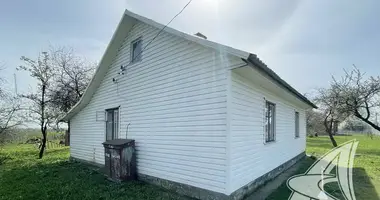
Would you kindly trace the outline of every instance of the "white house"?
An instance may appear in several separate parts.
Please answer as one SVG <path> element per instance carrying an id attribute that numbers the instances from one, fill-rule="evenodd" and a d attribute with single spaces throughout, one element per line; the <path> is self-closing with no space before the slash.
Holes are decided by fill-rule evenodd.
<path id="1" fill-rule="evenodd" d="M 222 45 L 197 36 L 189 35 L 170 28 L 134 13 L 126 11 L 93 77 L 82 98 L 67 114 L 63 119 L 71 123 L 71 158 L 104 165 L 104 150 L 101 143 L 109 139 L 120 138 L 134 139 L 136 144 L 137 168 L 139 179 L 161 185 L 193 197 L 203 199 L 213 197 L 217 199 L 239 199 L 293 164 L 304 155 L 306 140 L 305 110 L 316 106 L 278 76 L 253 54 Z M 108 121 L 104 122 L 104 113 L 106 113 Z"/>

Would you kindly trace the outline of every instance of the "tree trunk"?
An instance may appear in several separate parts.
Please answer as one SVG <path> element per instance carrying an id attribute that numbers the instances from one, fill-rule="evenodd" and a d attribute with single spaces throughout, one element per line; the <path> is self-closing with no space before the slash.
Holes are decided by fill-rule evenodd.
<path id="1" fill-rule="evenodd" d="M 331 132 L 328 132 L 329 136 L 330 139 L 334 147 L 337 147 L 337 143 Z"/>
<path id="2" fill-rule="evenodd" d="M 42 159 L 43 155 L 46 145 L 46 136 L 47 126 L 45 118 L 45 102 L 46 86 L 44 83 L 42 86 L 42 94 L 40 106 L 41 106 L 41 127 L 42 139 L 42 143 L 41 148 L 39 154 L 39 158 Z"/>
<path id="3" fill-rule="evenodd" d="M 328 134 L 331 141 L 334 147 L 337 147 L 337 143 L 334 137 L 333 138 L 332 129 L 333 122 L 332 120 L 328 120 L 328 119 L 331 114 L 331 112 L 325 117 L 324 122 L 325 129 Z"/>
<path id="4" fill-rule="evenodd" d="M 68 127 L 68 131 L 70 134 L 70 119 L 67 123 Z"/>
<path id="5" fill-rule="evenodd" d="M 70 119 L 67 123 L 68 127 L 68 129 L 65 134 L 65 146 L 70 146 Z"/>
<path id="6" fill-rule="evenodd" d="M 42 135 L 43 135 L 42 139 L 41 143 L 42 142 L 41 148 L 39 154 L 39 159 L 42 159 L 46 145 L 46 140 L 47 142 L 46 135 L 46 130 L 47 129 L 43 130 Z"/>

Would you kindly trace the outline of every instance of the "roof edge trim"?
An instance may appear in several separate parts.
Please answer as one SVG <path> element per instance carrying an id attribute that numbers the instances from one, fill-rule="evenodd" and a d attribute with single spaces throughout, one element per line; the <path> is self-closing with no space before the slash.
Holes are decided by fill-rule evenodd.
<path id="1" fill-rule="evenodd" d="M 259 70 L 263 72 L 267 75 L 278 84 L 282 87 L 287 90 L 294 95 L 299 99 L 313 108 L 317 109 L 318 107 L 303 95 L 300 93 L 281 78 L 272 70 L 264 63 L 254 54 L 250 54 L 247 60 L 242 59 L 246 62 L 249 63 Z"/>

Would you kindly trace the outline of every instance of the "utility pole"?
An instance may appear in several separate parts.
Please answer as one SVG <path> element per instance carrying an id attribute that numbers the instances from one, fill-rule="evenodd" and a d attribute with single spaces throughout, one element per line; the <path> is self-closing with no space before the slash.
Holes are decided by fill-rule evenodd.
<path id="1" fill-rule="evenodd" d="M 17 82 L 16 75 L 14 72 L 14 84 L 15 90 L 15 94 L 18 95 L 17 86 Z"/>

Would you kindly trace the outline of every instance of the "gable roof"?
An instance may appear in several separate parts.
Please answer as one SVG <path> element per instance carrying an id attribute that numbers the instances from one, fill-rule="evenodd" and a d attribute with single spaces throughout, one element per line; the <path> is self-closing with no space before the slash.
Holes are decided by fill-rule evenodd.
<path id="1" fill-rule="evenodd" d="M 62 117 L 61 121 L 65 121 L 69 120 L 89 103 L 96 90 L 100 85 L 102 80 L 107 73 L 108 69 L 116 55 L 118 49 L 121 45 L 123 40 L 128 34 L 135 23 L 139 21 L 152 26 L 158 29 L 162 29 L 166 32 L 199 44 L 203 46 L 215 49 L 218 51 L 222 51 L 240 58 L 252 66 L 257 68 L 265 73 L 276 83 L 293 94 L 299 99 L 314 108 L 318 108 L 314 104 L 283 80 L 274 72 L 265 65 L 256 55 L 221 44 L 184 33 L 149 19 L 126 10 L 125 11 L 122 18 L 118 25 L 114 34 L 111 39 L 101 60 L 95 72 L 95 73 L 80 100 Z"/>

